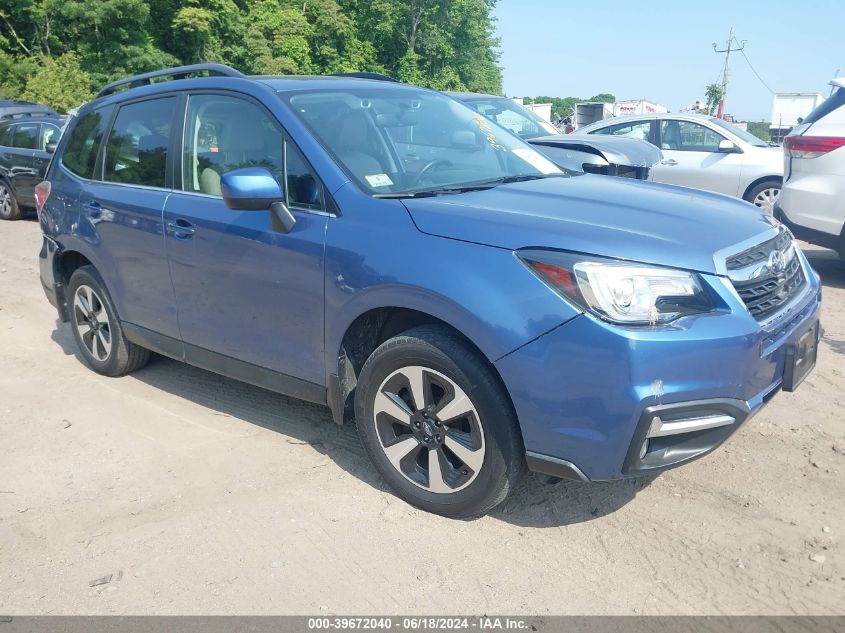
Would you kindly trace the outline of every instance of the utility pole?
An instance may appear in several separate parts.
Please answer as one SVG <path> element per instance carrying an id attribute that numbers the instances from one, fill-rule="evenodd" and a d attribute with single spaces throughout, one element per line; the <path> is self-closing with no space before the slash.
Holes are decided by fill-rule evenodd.
<path id="1" fill-rule="evenodd" d="M 717 117 L 721 119 L 724 115 L 724 106 L 727 93 L 729 70 L 729 59 L 731 51 L 739 51 L 743 49 L 746 41 L 742 41 L 738 48 L 732 48 L 734 40 L 734 31 L 732 26 L 731 28 L 726 48 L 721 50 L 717 49 L 717 44 L 713 42 L 713 49 L 717 54 L 725 53 L 725 59 L 723 72 L 722 89 L 722 95 L 718 106 Z"/>

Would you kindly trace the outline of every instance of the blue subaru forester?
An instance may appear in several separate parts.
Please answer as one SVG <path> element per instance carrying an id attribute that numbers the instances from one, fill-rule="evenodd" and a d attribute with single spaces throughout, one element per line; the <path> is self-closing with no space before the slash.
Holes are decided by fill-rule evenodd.
<path id="1" fill-rule="evenodd" d="M 246 77 L 228 67 L 210 64 L 164 70 L 111 84 L 81 109 L 62 140 L 36 198 L 44 240 L 40 256 L 42 284 L 62 321 L 69 321 L 84 361 L 97 372 L 114 377 L 143 367 L 152 351 L 291 396 L 328 405 L 336 422 L 353 421 L 376 468 L 403 499 L 426 510 L 456 517 L 483 514 L 504 499 L 525 469 L 585 482 L 634 476 L 681 464 L 714 450 L 780 390 L 793 391 L 814 367 L 819 336 L 820 282 L 786 228 L 745 202 L 691 189 L 564 172 L 526 144 L 460 103 L 440 93 L 394 82 L 356 77 Z"/>

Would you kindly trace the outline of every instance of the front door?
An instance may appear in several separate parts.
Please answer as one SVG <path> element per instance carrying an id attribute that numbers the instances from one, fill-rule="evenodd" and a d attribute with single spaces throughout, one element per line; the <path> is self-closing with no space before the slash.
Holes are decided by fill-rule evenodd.
<path id="1" fill-rule="evenodd" d="M 664 158 L 651 169 L 651 177 L 653 181 L 701 189 L 736 196 L 740 194 L 739 187 L 743 154 L 719 152 L 719 142 L 728 139 L 709 127 L 693 121 L 670 119 L 660 120 L 660 144 Z"/>
<path id="2" fill-rule="evenodd" d="M 322 187 L 296 147 L 288 142 L 273 116 L 248 98 L 227 94 L 191 94 L 188 99 L 182 157 L 182 187 L 168 198 L 164 211 L 167 252 L 177 301 L 181 335 L 189 362 L 236 375 L 256 375 L 266 369 L 323 387 L 325 383 L 323 346 L 324 326 L 324 238 L 327 224 Z M 285 186 L 289 205 L 298 222 L 288 235 L 272 230 L 270 211 L 233 211 L 225 205 L 220 195 L 221 174 L 245 166 L 266 166 Z M 260 384 L 279 384 L 261 379 Z"/>

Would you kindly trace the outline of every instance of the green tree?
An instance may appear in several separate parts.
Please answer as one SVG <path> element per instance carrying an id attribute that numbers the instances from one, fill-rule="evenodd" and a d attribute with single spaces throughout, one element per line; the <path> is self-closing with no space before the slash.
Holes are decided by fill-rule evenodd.
<path id="1" fill-rule="evenodd" d="M 759 122 L 747 122 L 747 131 L 766 142 L 771 142 L 771 136 L 770 129 L 771 125 L 770 122 L 761 121 Z"/>
<path id="2" fill-rule="evenodd" d="M 92 90 L 113 79 L 171 65 L 208 61 L 223 62 L 249 73 L 319 73 L 366 70 L 389 73 L 410 82 L 436 88 L 501 93 L 501 69 L 492 13 L 496 0 L 0 0 L 0 90 L 4 95 L 19 96 L 42 63 L 73 52 L 80 69 L 89 75 Z"/>
<path id="3" fill-rule="evenodd" d="M 723 96 L 723 89 L 721 85 L 716 83 L 712 83 L 707 86 L 705 92 L 705 97 L 707 112 L 710 116 L 714 115 Z"/>
<path id="4" fill-rule="evenodd" d="M 21 96 L 27 100 L 46 104 L 63 113 L 88 101 L 92 97 L 90 76 L 82 70 L 78 56 L 71 51 L 56 58 L 43 58 L 41 65 L 37 70 L 28 80 Z"/>

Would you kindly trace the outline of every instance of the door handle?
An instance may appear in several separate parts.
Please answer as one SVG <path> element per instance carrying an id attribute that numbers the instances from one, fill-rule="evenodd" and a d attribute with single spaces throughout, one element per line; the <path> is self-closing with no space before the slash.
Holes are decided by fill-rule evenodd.
<path id="1" fill-rule="evenodd" d="M 102 212 L 102 208 L 99 202 L 95 201 L 91 201 L 84 204 L 83 207 L 87 212 L 89 217 L 93 219 L 101 218 Z"/>
<path id="2" fill-rule="evenodd" d="M 678 164 L 678 161 L 674 159 L 664 159 L 666 160 L 661 160 L 661 164 L 664 165 L 670 166 L 674 166 Z"/>
<path id="3" fill-rule="evenodd" d="M 193 236 L 196 230 L 194 225 L 188 221 L 180 218 L 166 223 L 166 227 L 167 233 L 172 234 L 176 239 L 185 240 Z"/>

